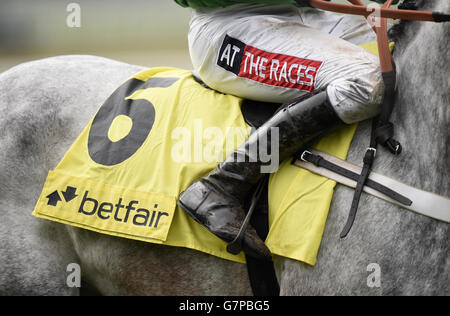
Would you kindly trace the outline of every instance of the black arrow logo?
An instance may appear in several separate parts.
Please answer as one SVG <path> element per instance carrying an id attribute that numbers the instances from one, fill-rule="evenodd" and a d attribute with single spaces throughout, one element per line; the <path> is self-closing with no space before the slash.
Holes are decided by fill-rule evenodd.
<path id="1" fill-rule="evenodd" d="M 47 204 L 47 205 L 56 206 L 59 201 L 62 201 L 60 196 L 58 192 L 56 190 L 47 196 L 45 197 L 49 200 Z"/>
<path id="2" fill-rule="evenodd" d="M 70 202 L 72 200 L 79 195 L 75 194 L 77 189 L 73 187 L 69 186 L 67 186 L 66 191 L 62 191 L 62 193 L 66 202 Z"/>

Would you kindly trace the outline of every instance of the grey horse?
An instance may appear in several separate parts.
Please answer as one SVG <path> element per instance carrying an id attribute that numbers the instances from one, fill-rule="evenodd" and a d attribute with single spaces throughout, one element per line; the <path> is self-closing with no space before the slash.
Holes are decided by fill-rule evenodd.
<path id="1" fill-rule="evenodd" d="M 245 266 L 184 248 L 168 247 L 108 236 L 35 218 L 30 215 L 40 193 L 48 170 L 53 169 L 107 96 L 126 79 L 144 68 L 97 57 L 87 56 L 61 56 L 19 65 L 0 75 L 0 295 L 76 295 L 84 292 L 108 295 L 252 295 Z M 353 191 L 339 185 L 335 192 L 316 267 L 279 257 L 274 259 L 282 295 L 403 295 L 426 294 L 450 295 L 450 225 L 408 211 L 364 194 L 354 227 L 346 239 L 340 241 L 339 233 L 345 223 Z M 400 157 L 394 157 L 381 148 L 374 169 L 411 185 L 445 196 L 450 196 L 450 170 L 448 166 L 450 138 L 450 88 L 449 71 L 450 25 L 410 22 L 398 36 L 396 58 L 400 70 L 396 106 L 392 119 L 396 124 L 396 137 L 405 147 Z M 359 165 L 368 143 L 370 123 L 364 122 L 359 127 L 349 153 L 349 160 Z M 450 2 L 443 0 L 417 0 L 418 7 L 435 11 L 450 11 Z M 80 264 L 82 280 L 81 288 L 68 286 L 72 263 Z"/>

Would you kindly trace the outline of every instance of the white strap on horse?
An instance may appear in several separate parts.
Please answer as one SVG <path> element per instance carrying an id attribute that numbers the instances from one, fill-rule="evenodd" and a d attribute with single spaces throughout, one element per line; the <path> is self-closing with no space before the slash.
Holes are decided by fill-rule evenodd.
<path id="1" fill-rule="evenodd" d="M 445 222 L 450 223 L 450 199 L 436 194 L 412 187 L 399 181 L 378 173 L 372 172 L 368 178 L 377 182 L 410 199 L 412 203 L 409 207 L 392 199 L 380 192 L 369 187 L 365 186 L 363 191 L 374 196 L 411 211 Z M 312 163 L 299 159 L 294 162 L 295 165 L 310 171 L 314 173 L 328 178 L 352 188 L 356 188 L 356 181 L 347 178 L 327 169 L 317 166 Z M 336 157 L 316 150 L 310 149 L 311 153 L 322 156 L 325 159 L 341 167 L 359 174 L 361 173 L 362 168 L 347 161 L 342 160 Z"/>

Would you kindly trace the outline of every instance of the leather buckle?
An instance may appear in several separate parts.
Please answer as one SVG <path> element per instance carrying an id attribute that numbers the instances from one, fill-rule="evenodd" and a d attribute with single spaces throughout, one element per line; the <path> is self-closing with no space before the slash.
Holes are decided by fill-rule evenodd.
<path id="1" fill-rule="evenodd" d="M 306 150 L 304 150 L 301 155 L 300 158 L 302 161 L 307 162 L 308 162 L 305 158 L 305 154 L 307 154 L 311 155 L 312 153 L 310 151 Z"/>

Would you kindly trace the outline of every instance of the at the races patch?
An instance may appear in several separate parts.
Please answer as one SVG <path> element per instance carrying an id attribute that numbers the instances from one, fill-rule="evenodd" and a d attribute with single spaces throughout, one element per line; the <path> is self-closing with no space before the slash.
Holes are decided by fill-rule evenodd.
<path id="1" fill-rule="evenodd" d="M 304 91 L 313 92 L 317 73 L 324 62 L 300 58 L 292 56 L 265 51 L 246 44 L 239 40 L 226 35 L 220 50 L 217 65 L 233 73 L 240 77 L 247 78 L 254 81 L 269 85 Z"/>

